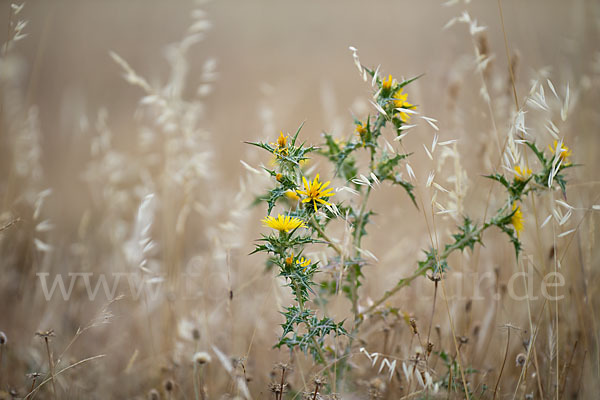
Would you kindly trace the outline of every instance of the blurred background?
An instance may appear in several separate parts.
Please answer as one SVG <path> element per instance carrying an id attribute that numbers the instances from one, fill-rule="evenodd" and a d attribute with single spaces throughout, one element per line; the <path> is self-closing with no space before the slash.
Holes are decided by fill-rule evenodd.
<path id="1" fill-rule="evenodd" d="M 209 58 L 217 60 L 218 84 L 204 102 L 206 109 L 205 127 L 217 140 L 220 167 L 239 168 L 238 161 L 247 149 L 241 141 L 266 134 L 260 115 L 261 106 L 267 104 L 273 111 L 274 130 L 292 131 L 305 120 L 305 134 L 318 138 L 321 131 L 334 128 L 336 116 L 348 121 L 349 109 L 357 98 L 365 98 L 369 89 L 357 76 L 348 46 L 357 47 L 365 65 L 382 65 L 382 72 L 408 77 L 425 74 L 426 78 L 416 83 L 412 96 L 431 114 L 441 119 L 448 88 L 455 80 L 477 81 L 468 72 L 472 72 L 472 44 L 465 25 L 443 30 L 448 21 L 463 11 L 462 4 L 444 8 L 440 2 L 381 1 L 373 4 L 357 1 L 304 2 L 280 1 L 214 1 L 204 7 L 213 26 L 206 34 L 207 39 L 191 50 L 188 54 L 190 81 L 185 94 L 194 94 L 201 65 Z M 100 108 L 107 109 L 112 127 L 123 132 L 132 130 L 132 117 L 141 91 L 123 84 L 119 68 L 109 56 L 109 50 L 118 53 L 152 83 L 166 83 L 170 72 L 164 56 L 166 46 L 180 39 L 191 20 L 192 2 L 133 1 L 67 1 L 33 2 L 27 6 L 27 39 L 18 44 L 24 62 L 23 81 L 28 82 L 27 100 L 40 106 L 40 120 L 44 129 L 44 163 L 61 169 L 52 168 L 53 185 L 77 181 L 76 169 L 65 163 L 64 152 L 55 150 L 69 148 L 75 129 L 73 125 L 83 113 L 91 120 Z M 590 63 L 597 41 L 593 17 L 598 11 L 594 1 L 509 1 L 502 2 L 510 50 L 519 56 L 516 74 L 520 92 L 527 91 L 532 72 L 547 67 L 551 68 L 553 78 L 565 83 L 590 72 Z M 469 13 L 487 28 L 489 44 L 495 55 L 493 63 L 499 74 L 508 71 L 497 3 L 474 1 L 468 4 Z M 331 98 L 333 104 L 323 107 L 324 97 Z M 0 18 L 8 20 L 6 3 Z M 130 135 L 119 134 L 119 140 L 127 140 Z"/>
<path id="2" fill-rule="evenodd" d="M 54 351 L 73 361 L 103 353 L 106 358 L 61 379 L 58 390 L 67 398 L 142 398 L 154 387 L 164 396 L 166 380 L 175 382 L 178 399 L 191 392 L 189 358 L 197 349 L 213 354 L 208 390 L 214 398 L 230 392 L 241 364 L 254 398 L 267 398 L 272 363 L 287 360 L 287 352 L 271 349 L 279 331 L 278 307 L 290 300 L 286 289 L 267 272 L 260 256 L 247 256 L 260 232 L 264 210 L 249 205 L 270 181 L 251 170 L 270 160 L 244 141 L 275 141 L 279 131 L 293 133 L 303 121 L 302 139 L 318 144 L 324 131 L 344 139 L 354 136 L 353 119 L 376 113 L 367 101 L 373 94 L 356 69 L 349 46 L 357 48 L 362 63 L 398 78 L 425 75 L 406 89 L 422 114 L 438 120 L 440 141 L 458 139 L 459 161 L 468 175 L 468 188 L 462 197 L 470 215 L 481 221 L 488 203 L 485 175 L 496 170 L 498 155 L 489 109 L 479 94 L 484 81 L 491 96 L 497 132 L 504 138 L 512 123 L 514 105 L 501 19 L 496 1 L 377 1 L 343 0 L 298 2 L 277 0 L 196 2 L 147 0 L 55 1 L 28 1 L 22 9 L 1 1 L 2 69 L 1 226 L 19 220 L 0 233 L 2 268 L 0 327 L 11 343 L 0 362 L 0 390 L 28 394 L 31 383 L 24 374 L 47 370 L 46 349 L 34 332 L 54 329 Z M 597 109 L 600 78 L 600 3 L 596 1 L 503 0 L 502 7 L 508 51 L 513 63 L 516 91 L 523 107 L 533 81 L 550 78 L 562 98 L 570 86 L 570 118 L 559 129 L 581 167 L 573 170 L 568 202 L 583 210 L 599 203 L 597 182 L 600 115 Z M 405 195 L 396 188 L 383 187 L 374 194 L 373 208 L 385 217 L 375 218 L 374 228 L 364 246 L 380 257 L 367 274 L 364 298 L 378 298 L 396 280 L 410 273 L 427 244 L 426 226 Z M 598 251 L 593 233 L 599 217 L 582 210 L 572 222 L 580 246 L 566 246 L 574 266 L 567 292 L 580 293 L 563 305 L 565 315 L 563 359 L 569 355 L 576 340 L 580 343 L 576 359 L 597 369 L 598 334 L 591 293 L 597 290 Z M 76 301 L 44 300 L 38 273 L 117 272 L 126 270 L 170 284 L 164 296 L 142 302 L 125 297 L 106 312 L 107 298 L 85 299 L 85 286 L 75 285 Z M 475 326 L 490 328 L 471 352 L 474 367 L 491 374 L 478 380 L 492 386 L 504 353 L 505 333 L 498 327 L 508 322 L 527 325 L 526 310 L 478 303 L 464 314 L 464 302 L 451 303 L 462 335 L 469 336 Z M 515 266 L 512 251 L 502 236 L 491 234 L 491 243 L 475 258 L 484 271 L 500 271 L 496 289 L 504 284 Z M 453 165 L 431 163 L 421 145 L 430 146 L 434 133 L 423 124 L 405 142 L 415 152 L 412 165 L 422 186 L 430 168 L 437 168 L 440 176 L 452 175 Z M 431 287 L 424 284 L 391 302 L 428 324 L 431 303 L 414 302 L 420 294 L 431 296 Z M 540 239 L 526 233 L 524 241 L 532 256 L 543 258 L 556 247 L 550 236 Z M 545 145 L 551 141 L 539 110 L 526 111 L 534 135 Z M 513 358 L 522 350 L 514 341 L 503 394 L 511 392 L 520 377 Z M 212 345 L 238 360 L 229 379 L 218 364 Z M 484 31 L 470 33 L 468 23 L 448 23 L 466 11 Z M 188 273 L 193 273 L 194 297 L 176 296 Z M 445 310 L 439 306 L 436 319 L 444 333 L 450 332 Z M 476 50 L 490 58 L 483 74 L 477 72 Z M 532 229 L 552 212 L 548 207 L 526 223 Z M 137 81 L 111 56 L 114 51 L 144 82 Z M 13 41 L 17 21 L 27 21 L 23 39 Z M 439 222 L 438 230 L 447 237 L 454 224 L 451 219 Z M 479 267 L 466 255 L 457 272 Z M 341 299 L 332 312 L 343 318 L 347 305 Z M 359 377 L 368 382 L 378 371 L 366 368 Z M 559 125 L 560 104 L 547 111 Z M 576 397 L 581 387 L 569 380 L 569 393 Z M 326 260 L 325 250 L 317 249 L 314 256 Z M 524 391 L 538 390 L 533 378 Z M 76 328 L 87 326 L 94 321 L 80 338 Z M 326 168 L 324 161 L 314 160 L 314 168 Z M 542 342 L 555 343 L 546 333 Z M 47 384 L 40 399 L 50 394 Z M 390 388 L 385 398 L 396 398 Z"/>

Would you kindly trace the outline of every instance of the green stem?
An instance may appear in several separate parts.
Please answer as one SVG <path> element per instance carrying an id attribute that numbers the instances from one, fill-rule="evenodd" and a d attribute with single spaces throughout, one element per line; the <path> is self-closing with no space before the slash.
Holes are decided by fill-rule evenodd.
<path id="1" fill-rule="evenodd" d="M 357 276 L 353 276 L 352 283 L 350 287 L 351 292 L 352 312 L 354 316 L 355 323 L 352 332 L 349 336 L 349 341 L 346 347 L 342 363 L 339 369 L 340 381 L 343 381 L 343 376 L 348 366 L 347 357 L 350 353 L 360 322 L 358 310 Z M 357 249 L 358 249 L 360 245 L 362 237 L 362 226 L 367 203 L 371 192 L 371 186 L 369 186 L 363 198 L 357 221 L 355 225 L 353 234 L 354 236 L 354 247 L 355 245 L 356 258 L 360 258 L 360 254 Z M 354 275 L 356 275 L 356 270 L 354 269 L 350 272 Z"/>
<path id="2" fill-rule="evenodd" d="M 376 301 L 363 313 L 361 318 L 358 323 L 360 325 L 364 319 L 365 316 L 373 312 L 376 308 L 403 288 L 410 285 L 416 278 L 425 274 L 431 267 L 428 263 L 416 270 L 413 274 L 406 278 L 401 279 L 396 285 L 395 287 L 385 293 L 381 298 Z M 447 247 L 439 256 L 439 260 L 445 260 L 452 253 L 462 247 L 472 239 L 477 237 L 488 228 L 493 225 L 489 223 L 485 223 L 484 225 L 464 237 L 460 240 Z"/>
<path id="3" fill-rule="evenodd" d="M 342 251 L 340 247 L 335 244 L 327 235 L 316 220 L 314 214 L 310 221 L 311 226 L 315 229 L 320 237 L 326 241 L 328 245 L 337 252 L 339 256 L 342 256 Z"/>
<path id="4" fill-rule="evenodd" d="M 312 341 L 314 346 L 317 350 L 319 356 L 325 365 L 326 360 L 320 345 L 318 343 L 314 336 L 311 336 Z M 304 301 L 301 296 L 296 296 L 296 300 L 298 303 L 301 313 L 304 314 L 305 307 L 304 306 Z M 308 321 L 304 321 L 307 326 L 309 332 L 312 332 L 313 328 Z M 296 290 L 296 294 L 300 292 L 298 284 L 295 280 L 293 283 Z M 329 369 L 327 369 L 327 374 L 331 383 L 331 373 Z"/>
<path id="5" fill-rule="evenodd" d="M 357 221 L 355 226 L 354 233 L 354 242 L 355 248 L 359 248 L 362 238 L 362 227 L 367 204 L 372 188 L 373 187 L 369 186 L 363 198 L 362 202 Z M 358 251 L 357 254 L 358 257 Z"/>

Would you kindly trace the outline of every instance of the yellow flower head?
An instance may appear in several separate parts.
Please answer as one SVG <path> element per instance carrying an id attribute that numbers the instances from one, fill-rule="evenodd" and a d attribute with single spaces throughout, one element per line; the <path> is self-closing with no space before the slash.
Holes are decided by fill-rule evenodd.
<path id="1" fill-rule="evenodd" d="M 282 132 L 280 130 L 280 135 L 278 138 L 276 143 L 271 143 L 271 145 L 275 147 L 274 153 L 277 154 L 283 155 L 287 155 L 287 150 L 288 152 L 287 146 L 287 142 L 288 136 L 284 136 Z"/>
<path id="2" fill-rule="evenodd" d="M 361 122 L 360 122 L 356 124 L 356 128 L 355 129 L 358 134 L 361 135 L 367 132 L 366 124 L 364 124 Z"/>
<path id="3" fill-rule="evenodd" d="M 297 190 L 297 193 L 307 197 L 302 200 L 303 204 L 304 203 L 312 202 L 314 207 L 315 213 L 317 210 L 317 203 L 328 205 L 332 204 L 323 199 L 330 197 L 334 195 L 331 188 L 325 189 L 330 184 L 330 180 L 324 183 L 319 183 L 319 174 L 317 174 L 314 180 L 309 184 L 305 177 L 303 177 L 303 181 L 305 190 L 303 191 Z"/>
<path id="4" fill-rule="evenodd" d="M 296 201 L 300 200 L 300 198 L 297 194 L 297 193 L 291 190 L 289 190 L 285 192 L 285 195 L 288 199 Z"/>
<path id="5" fill-rule="evenodd" d="M 530 177 L 532 173 L 531 169 L 517 165 L 517 166 L 514 167 L 515 173 L 515 178 L 519 181 L 524 181 L 528 179 Z"/>
<path id="6" fill-rule="evenodd" d="M 286 265 L 291 265 L 293 263 L 294 257 L 294 253 L 292 252 L 291 251 L 291 255 L 286 258 L 285 261 Z"/>
<path id="7" fill-rule="evenodd" d="M 357 133 L 357 134 L 363 143 L 364 145 L 365 139 L 365 135 L 368 133 L 366 125 L 361 122 L 360 122 L 356 124 L 356 128 L 355 129 Z"/>
<path id="8" fill-rule="evenodd" d="M 393 104 L 395 108 L 412 109 L 417 108 L 412 104 L 407 101 L 407 94 L 403 92 L 403 88 L 400 88 L 394 93 L 393 98 Z M 402 122 L 407 123 L 410 119 L 410 115 L 404 111 L 399 111 L 399 115 Z"/>
<path id="9" fill-rule="evenodd" d="M 512 207 L 513 211 L 515 211 L 512 217 L 511 218 L 511 223 L 513 226 L 517 234 L 517 237 L 519 237 L 524 228 L 523 217 L 522 213 L 520 209 L 520 206 L 518 206 L 514 202 Z"/>
<path id="10" fill-rule="evenodd" d="M 264 226 L 270 227 L 279 231 L 283 231 L 288 232 L 295 229 L 299 227 L 307 227 L 301 219 L 295 217 L 278 214 L 277 218 L 271 217 L 273 216 L 268 216 L 262 220 Z"/>
<path id="11" fill-rule="evenodd" d="M 306 272 L 306 268 L 310 265 L 311 261 L 310 259 L 306 259 L 303 257 L 300 258 L 300 259 L 296 261 L 296 264 L 304 269 L 302 270 Z"/>
<path id="12" fill-rule="evenodd" d="M 563 142 L 558 150 L 557 148 L 558 146 L 558 141 L 554 140 L 553 145 L 553 147 L 549 145 L 549 148 L 553 155 L 557 153 L 557 150 L 560 154 L 558 155 L 565 165 L 569 165 L 570 163 L 568 159 L 571 156 L 572 152 Z"/>
<path id="13" fill-rule="evenodd" d="M 392 75 L 391 74 L 387 77 L 389 78 L 384 78 L 382 81 L 382 87 L 384 90 L 388 90 L 392 87 L 393 81 Z"/>

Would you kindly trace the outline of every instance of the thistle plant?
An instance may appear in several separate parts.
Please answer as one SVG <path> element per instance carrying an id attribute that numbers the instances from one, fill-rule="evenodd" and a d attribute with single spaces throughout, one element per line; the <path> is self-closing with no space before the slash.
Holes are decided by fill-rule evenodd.
<path id="1" fill-rule="evenodd" d="M 362 247 L 363 238 L 368 234 L 368 227 L 375 212 L 369 208 L 369 198 L 375 187 L 386 182 L 402 189 L 419 212 L 425 212 L 422 196 L 415 184 L 415 175 L 407 161 L 412 154 L 406 151 L 403 141 L 414 117 L 419 114 L 418 107 L 409 101 L 405 88 L 420 77 L 404 80 L 380 76 L 379 71 L 363 66 L 354 52 L 355 61 L 365 81 L 370 79 L 373 89 L 373 105 L 377 113 L 353 121 L 354 131 L 343 141 L 328 133 L 323 134 L 324 143 L 317 147 L 298 141 L 301 126 L 292 137 L 281 133 L 274 143 L 259 142 L 249 143 L 269 152 L 274 159 L 274 169 L 265 168 L 273 180 L 273 188 L 257 199 L 265 203 L 267 214 L 262 223 L 272 231 L 262 236 L 252 253 L 262 252 L 268 254 L 267 266 L 276 267 L 294 296 L 295 304 L 287 307 L 282 313 L 285 318 L 277 347 L 297 348 L 310 353 L 316 362 L 327 365 L 326 337 L 345 335 L 348 339 L 338 360 L 338 353 L 332 355 L 340 365 L 336 369 L 338 381 L 349 366 L 347 360 L 352 353 L 354 340 L 359 333 L 361 324 L 389 298 L 419 277 L 428 276 L 437 285 L 449 270 L 449 256 L 457 251 L 474 250 L 476 244 L 483 244 L 483 232 L 494 226 L 505 234 L 512 245 L 517 259 L 522 249 L 521 233 L 524 229 L 523 202 L 525 197 L 546 190 L 565 191 L 567 180 L 563 172 L 574 165 L 568 160 L 572 152 L 561 142 L 554 142 L 547 153 L 534 142 L 522 137 L 515 140 L 512 129 L 504 152 L 511 152 L 514 161 L 504 174 L 496 172 L 486 177 L 499 183 L 504 190 L 502 206 L 492 215 L 479 222 L 465 214 L 446 245 L 428 248 L 413 274 L 403 279 L 364 309 L 360 307 L 359 292 L 370 252 Z M 345 321 L 337 322 L 327 317 L 319 318 L 309 304 L 326 304 L 326 297 L 342 292 L 350 300 L 353 319 L 343 326 Z M 320 174 L 308 176 L 303 166 L 311 153 L 319 154 L 330 162 L 333 177 L 342 183 L 334 192 L 330 179 L 322 183 Z M 322 270 L 320 262 L 313 262 L 304 255 L 308 245 L 327 245 L 335 254 L 328 266 L 337 266 L 336 273 L 318 275 Z M 344 246 L 330 237 L 330 223 L 341 219 L 346 225 L 351 238 L 351 246 Z M 536 156 L 537 162 L 531 164 L 515 150 L 515 143 L 521 143 Z M 358 201 L 336 201 L 336 191 L 350 191 Z M 284 211 L 272 216 L 276 207 Z M 431 124 L 434 119 L 419 116 Z M 409 178 L 403 177 L 406 169 Z M 396 149 L 390 142 L 397 143 Z"/>
<path id="2" fill-rule="evenodd" d="M 282 324 L 283 332 L 276 347 L 286 346 L 291 350 L 297 348 L 312 355 L 315 361 L 321 363 L 325 363 L 324 346 L 325 338 L 329 335 L 342 335 L 347 333 L 342 326 L 343 322 L 336 322 L 327 317 L 318 318 L 316 312 L 310 309 L 308 303 L 315 294 L 314 288 L 316 284 L 314 279 L 319 263 L 305 258 L 303 253 L 307 244 L 326 243 L 318 237 L 324 237 L 323 222 L 339 215 L 334 206 L 329 200 L 334 194 L 329 186 L 329 181 L 322 183 L 318 174 L 311 180 L 304 175 L 301 165 L 307 160 L 307 154 L 316 150 L 314 146 L 307 146 L 303 143 L 297 143 L 300 127 L 293 137 L 284 136 L 282 132 L 275 143 L 251 143 L 266 150 L 275 156 L 275 169 L 266 169 L 278 184 L 262 198 L 267 204 L 267 214 L 270 214 L 278 202 L 296 201 L 295 207 L 291 207 L 283 214 L 279 214 L 275 217 L 268 215 L 263 219 L 263 225 L 272 229 L 271 233 L 261 238 L 253 253 L 262 252 L 269 254 L 269 264 L 278 268 L 280 276 L 285 279 L 292 292 L 296 304 L 286 307 L 283 313 L 286 321 Z"/>

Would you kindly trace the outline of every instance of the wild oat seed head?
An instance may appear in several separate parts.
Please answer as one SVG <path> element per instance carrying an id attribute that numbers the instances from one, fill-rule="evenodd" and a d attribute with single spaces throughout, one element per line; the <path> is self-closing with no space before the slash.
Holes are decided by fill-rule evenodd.
<path id="1" fill-rule="evenodd" d="M 172 380 L 171 379 L 167 379 L 163 384 L 165 391 L 169 392 L 173 391 L 174 387 L 174 384 Z"/>
<path id="2" fill-rule="evenodd" d="M 3 345 L 5 345 L 7 342 L 7 338 L 6 334 L 2 331 L 0 331 L 0 346 Z"/>
<path id="3" fill-rule="evenodd" d="M 568 159 L 571 155 L 572 154 L 572 150 L 567 147 L 564 143 L 561 143 L 559 148 L 559 144 L 557 140 L 554 140 L 553 145 L 554 146 L 548 146 L 553 155 L 557 153 L 557 151 L 560 153 L 559 157 L 561 161 L 563 161 L 565 165 L 569 165 L 570 163 Z"/>

